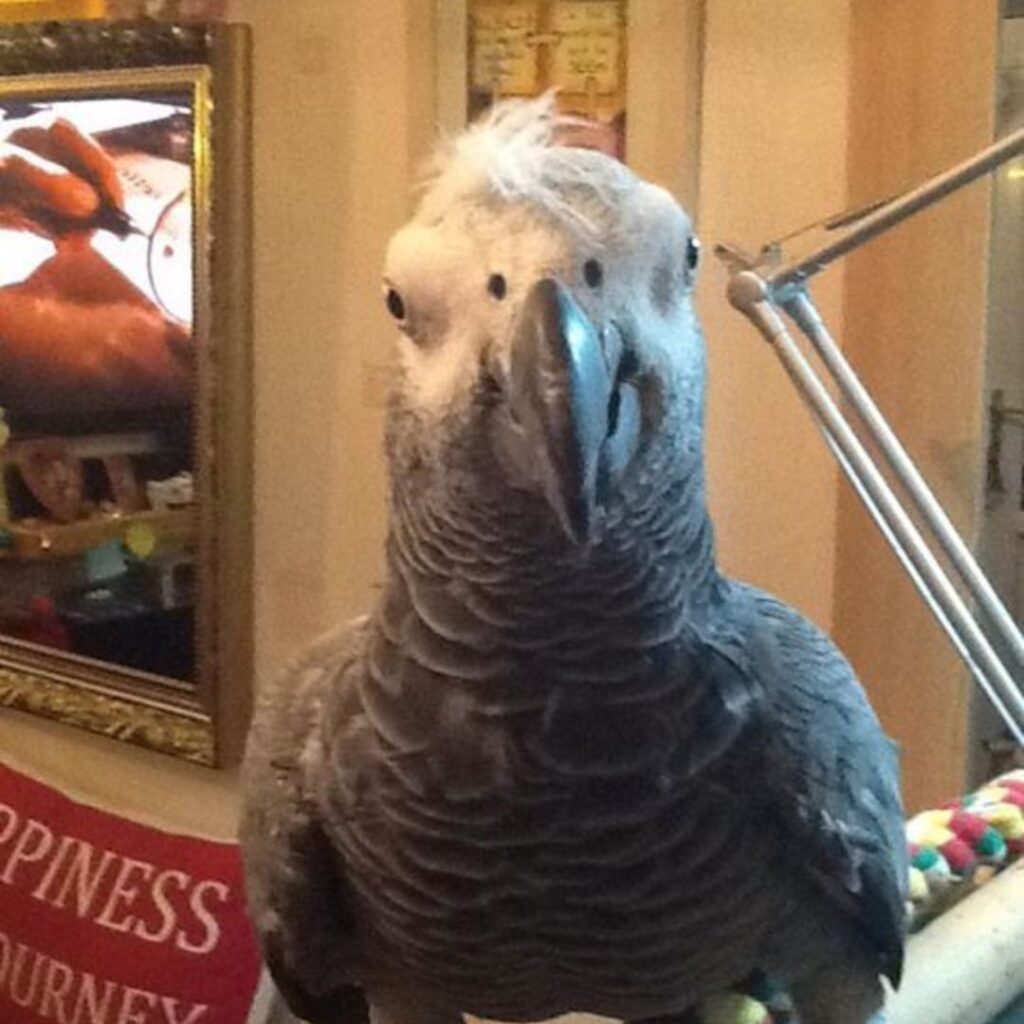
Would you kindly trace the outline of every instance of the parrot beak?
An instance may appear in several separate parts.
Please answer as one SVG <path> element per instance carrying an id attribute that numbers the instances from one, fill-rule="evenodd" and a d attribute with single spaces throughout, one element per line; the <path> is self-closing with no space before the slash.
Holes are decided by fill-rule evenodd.
<path id="1" fill-rule="evenodd" d="M 613 328 L 600 333 L 562 282 L 548 276 L 537 281 L 528 292 L 514 324 L 509 367 L 509 400 L 512 414 L 522 432 L 520 461 L 539 482 L 562 528 L 574 543 L 582 544 L 591 539 L 602 480 L 635 452 L 639 429 L 639 408 L 635 390 L 619 378 L 624 355 L 621 334 Z"/>

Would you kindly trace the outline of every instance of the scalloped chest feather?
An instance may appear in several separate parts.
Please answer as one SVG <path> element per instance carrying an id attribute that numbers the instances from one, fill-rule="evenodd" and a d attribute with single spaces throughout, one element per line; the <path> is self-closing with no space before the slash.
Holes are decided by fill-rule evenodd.
<path id="1" fill-rule="evenodd" d="M 625 653 L 602 643 L 569 645 L 576 655 L 560 661 L 540 651 L 490 652 L 491 673 L 482 675 L 479 650 L 463 649 L 465 676 L 456 674 L 459 646 L 390 607 L 408 592 L 388 597 L 369 635 L 367 657 L 334 714 L 346 724 L 332 751 L 327 815 L 354 891 L 373 928 L 366 938 L 376 960 L 477 1015 L 507 1019 L 538 1019 L 568 1010 L 661 1014 L 728 985 L 758 966 L 769 925 L 790 913 L 783 893 L 762 883 L 779 851 L 774 835 L 736 795 L 743 768 L 719 747 L 736 736 L 723 721 L 719 694 L 677 640 L 655 640 Z"/>

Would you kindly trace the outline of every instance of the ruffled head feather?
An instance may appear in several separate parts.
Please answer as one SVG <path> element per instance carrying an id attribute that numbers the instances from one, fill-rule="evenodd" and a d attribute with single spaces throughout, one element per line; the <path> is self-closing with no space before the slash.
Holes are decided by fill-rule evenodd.
<path id="1" fill-rule="evenodd" d="M 553 92 L 535 99 L 499 101 L 483 119 L 458 136 L 443 143 L 433 157 L 424 181 L 419 217 L 430 222 L 442 221 L 454 207 L 470 203 L 524 204 L 563 223 L 593 230 L 592 215 L 599 209 L 613 206 L 635 187 L 637 180 L 625 166 L 611 157 L 589 150 L 558 145 L 559 133 L 579 125 L 579 119 L 560 113 Z"/>

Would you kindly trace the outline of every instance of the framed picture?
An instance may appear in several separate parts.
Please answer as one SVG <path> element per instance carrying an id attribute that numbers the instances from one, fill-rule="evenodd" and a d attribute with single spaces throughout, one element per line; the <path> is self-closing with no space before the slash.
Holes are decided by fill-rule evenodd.
<path id="1" fill-rule="evenodd" d="M 435 71 L 434 96 L 438 121 L 446 134 L 458 133 L 500 98 L 531 97 L 555 89 L 560 109 L 577 119 L 576 127 L 562 131 L 560 142 L 599 149 L 626 161 L 639 174 L 668 188 L 690 212 L 699 213 L 700 158 L 707 0 L 434 0 Z"/>
<path id="2" fill-rule="evenodd" d="M 247 36 L 236 26 L 84 22 L 0 27 L 0 703 L 209 765 L 234 759 L 245 726 L 251 669 L 251 531 Z"/>
<path id="3" fill-rule="evenodd" d="M 548 90 L 556 89 L 560 108 L 576 117 L 576 125 L 566 131 L 563 141 L 569 145 L 598 149 L 621 159 L 625 159 L 626 125 L 627 28 L 626 0 L 467 0 L 467 114 L 472 121 L 500 98 L 536 96 Z"/>

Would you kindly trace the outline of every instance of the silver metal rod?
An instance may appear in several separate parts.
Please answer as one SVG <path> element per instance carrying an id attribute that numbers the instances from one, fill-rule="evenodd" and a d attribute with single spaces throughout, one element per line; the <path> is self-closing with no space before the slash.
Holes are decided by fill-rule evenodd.
<path id="1" fill-rule="evenodd" d="M 792 263 L 765 270 L 764 279 L 771 289 L 806 280 L 837 259 L 917 212 L 990 171 L 1002 163 L 1024 152 L 1024 129 L 1018 129 L 971 158 L 865 215 L 816 251 Z"/>
<path id="2" fill-rule="evenodd" d="M 888 527 L 883 532 L 902 561 L 909 560 L 915 571 L 911 576 L 930 606 L 936 602 L 941 610 L 939 621 L 959 651 L 967 650 L 967 664 L 987 694 L 999 694 L 994 702 L 1018 742 L 1024 743 L 1024 697 L 945 573 L 858 438 L 788 332 L 775 306 L 768 300 L 764 281 L 750 270 L 732 276 L 728 292 L 733 305 L 746 315 L 774 347 L 786 370 L 830 438 L 840 450 L 857 483 L 870 497 L 869 509 L 875 510 Z"/>
<path id="3" fill-rule="evenodd" d="M 836 440 L 820 421 L 819 426 L 827 444 L 841 469 L 900 562 L 903 568 L 921 595 L 927 606 L 953 644 L 961 658 L 985 693 L 993 707 L 1020 743 L 1021 735 L 1007 706 L 982 669 L 973 658 L 968 648 L 940 604 L 887 523 L 883 514 L 870 495 Z"/>
<path id="4" fill-rule="evenodd" d="M 719 255 L 731 266 L 728 297 L 773 346 L 818 423 L 833 454 L 940 625 L 1016 739 L 1024 746 L 1024 696 L 884 477 L 787 330 L 776 307 L 782 306 L 811 342 L 865 428 L 871 434 L 945 554 L 1004 643 L 1019 670 L 1024 664 L 1024 637 L 879 410 L 835 344 L 804 287 L 806 280 L 835 260 L 1024 151 L 1024 129 L 1019 129 L 966 161 L 897 198 L 865 211 L 864 215 L 837 223 L 829 242 L 816 251 L 788 263 L 777 263 L 779 245 L 766 246 L 754 259 L 730 247 L 718 246 Z"/>
<path id="5" fill-rule="evenodd" d="M 781 301 L 782 307 L 809 339 L 849 403 L 877 443 L 899 481 L 905 488 L 917 510 L 982 611 L 1014 660 L 1019 675 L 1024 668 L 1024 636 L 882 413 L 835 343 L 807 291 L 802 287 L 791 291 Z"/>

